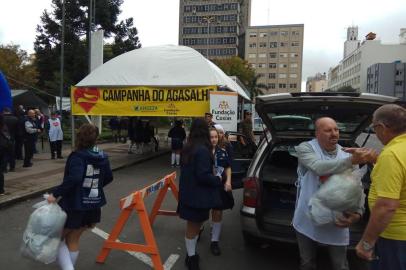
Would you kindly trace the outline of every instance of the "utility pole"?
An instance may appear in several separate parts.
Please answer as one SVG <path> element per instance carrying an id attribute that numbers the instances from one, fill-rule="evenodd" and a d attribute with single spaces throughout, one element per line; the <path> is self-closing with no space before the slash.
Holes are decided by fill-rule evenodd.
<path id="1" fill-rule="evenodd" d="M 59 106 L 61 118 L 60 120 L 62 124 L 62 101 L 63 97 L 64 79 L 64 52 L 65 32 L 65 0 L 62 0 L 62 13 L 61 32 L 61 46 L 60 65 L 60 95 Z"/>

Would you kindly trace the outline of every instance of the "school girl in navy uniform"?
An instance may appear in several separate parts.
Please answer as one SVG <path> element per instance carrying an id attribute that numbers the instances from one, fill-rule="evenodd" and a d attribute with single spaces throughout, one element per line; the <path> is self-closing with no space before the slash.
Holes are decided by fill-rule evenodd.
<path id="1" fill-rule="evenodd" d="M 228 209 L 232 209 L 234 205 L 234 201 L 232 193 L 231 178 L 231 157 L 226 150 L 226 146 L 229 147 L 229 146 L 224 135 L 224 130 L 221 125 L 217 124 L 212 128 L 210 128 L 210 138 L 212 146 L 212 151 L 214 156 L 215 162 L 215 170 L 220 170 L 222 173 L 222 181 L 223 185 L 218 191 L 222 200 L 222 205 L 213 209 L 212 213 L 211 242 L 210 249 L 213 255 L 218 256 L 221 254 L 219 243 L 222 225 L 222 211 Z"/>
<path id="2" fill-rule="evenodd" d="M 203 222 L 209 219 L 209 214 L 211 209 L 221 207 L 222 203 L 219 190 L 223 185 L 221 175 L 214 175 L 214 161 L 210 139 L 209 130 L 206 122 L 202 119 L 195 119 L 192 123 L 190 133 L 186 144 L 182 151 L 180 176 L 179 185 L 179 198 L 178 211 L 180 218 L 187 221 L 186 226 L 185 241 L 187 254 L 185 262 L 189 270 L 199 270 L 199 257 L 196 250 L 197 239 Z"/>
<path id="3" fill-rule="evenodd" d="M 69 156 L 67 160 L 62 184 L 55 188 L 52 193 L 48 198 L 49 203 L 56 203 L 56 198 L 60 198 L 59 203 L 60 207 L 68 214 L 63 233 L 63 240 L 59 248 L 57 260 L 62 270 L 73 270 L 79 253 L 79 241 L 82 234 L 85 230 L 94 227 L 96 223 L 100 222 L 101 214 L 101 207 L 106 204 L 106 200 L 103 188 L 113 180 L 112 173 L 107 155 L 96 147 L 96 143 L 98 136 L 98 128 L 91 124 L 84 124 L 80 128 L 77 134 L 77 138 L 76 149 Z"/>

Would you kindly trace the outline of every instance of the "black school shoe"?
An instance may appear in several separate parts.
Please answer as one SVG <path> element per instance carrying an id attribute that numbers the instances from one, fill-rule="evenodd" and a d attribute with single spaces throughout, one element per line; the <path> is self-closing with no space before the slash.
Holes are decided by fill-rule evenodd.
<path id="1" fill-rule="evenodd" d="M 219 256 L 221 255 L 221 251 L 219 245 L 220 244 L 216 241 L 212 241 L 210 247 L 211 253 L 215 256 Z"/>
<path id="2" fill-rule="evenodd" d="M 198 254 L 193 255 L 195 256 L 190 256 L 186 255 L 185 262 L 185 264 L 188 268 L 188 270 L 200 270 L 199 266 L 199 262 L 200 258 Z"/>

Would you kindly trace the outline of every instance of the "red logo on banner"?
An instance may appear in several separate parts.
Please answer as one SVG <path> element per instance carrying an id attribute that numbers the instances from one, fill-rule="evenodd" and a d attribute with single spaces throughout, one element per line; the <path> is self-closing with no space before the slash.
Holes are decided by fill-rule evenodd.
<path id="1" fill-rule="evenodd" d="M 100 94 L 97 88 L 76 88 L 74 93 L 74 97 L 75 103 L 76 103 L 80 106 L 87 112 L 88 112 L 94 107 L 98 100 L 100 96 Z"/>

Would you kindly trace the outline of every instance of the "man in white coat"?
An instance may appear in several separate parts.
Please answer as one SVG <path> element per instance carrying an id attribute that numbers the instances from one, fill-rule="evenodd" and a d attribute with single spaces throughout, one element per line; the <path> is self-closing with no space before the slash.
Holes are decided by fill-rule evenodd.
<path id="1" fill-rule="evenodd" d="M 296 231 L 301 260 L 301 270 L 312 270 L 317 268 L 316 261 L 318 244 L 322 244 L 327 247 L 331 258 L 332 264 L 334 270 L 348 270 L 348 263 L 346 255 L 346 249 L 349 243 L 349 231 L 348 227 L 353 223 L 359 220 L 363 212 L 363 204 L 359 206 L 358 212 L 348 212 L 344 213 L 343 217 L 337 220 L 335 224 L 315 225 L 310 217 L 308 204 L 310 199 L 322 183 L 328 176 L 340 173 L 353 167 L 353 165 L 365 163 L 368 150 L 360 149 L 351 155 L 343 151 L 341 146 L 338 144 L 339 136 L 339 131 L 336 121 L 328 117 L 318 118 L 315 124 L 316 138 L 310 141 L 304 142 L 295 148 L 298 159 L 298 196 L 293 221 L 293 226 Z"/>
<path id="2" fill-rule="evenodd" d="M 61 152 L 62 151 L 63 133 L 61 126 L 61 122 L 56 113 L 52 113 L 51 116 L 48 120 L 46 127 L 47 127 L 50 144 L 51 152 L 51 158 L 55 160 L 55 152 L 56 154 L 58 159 L 63 159 Z"/>

